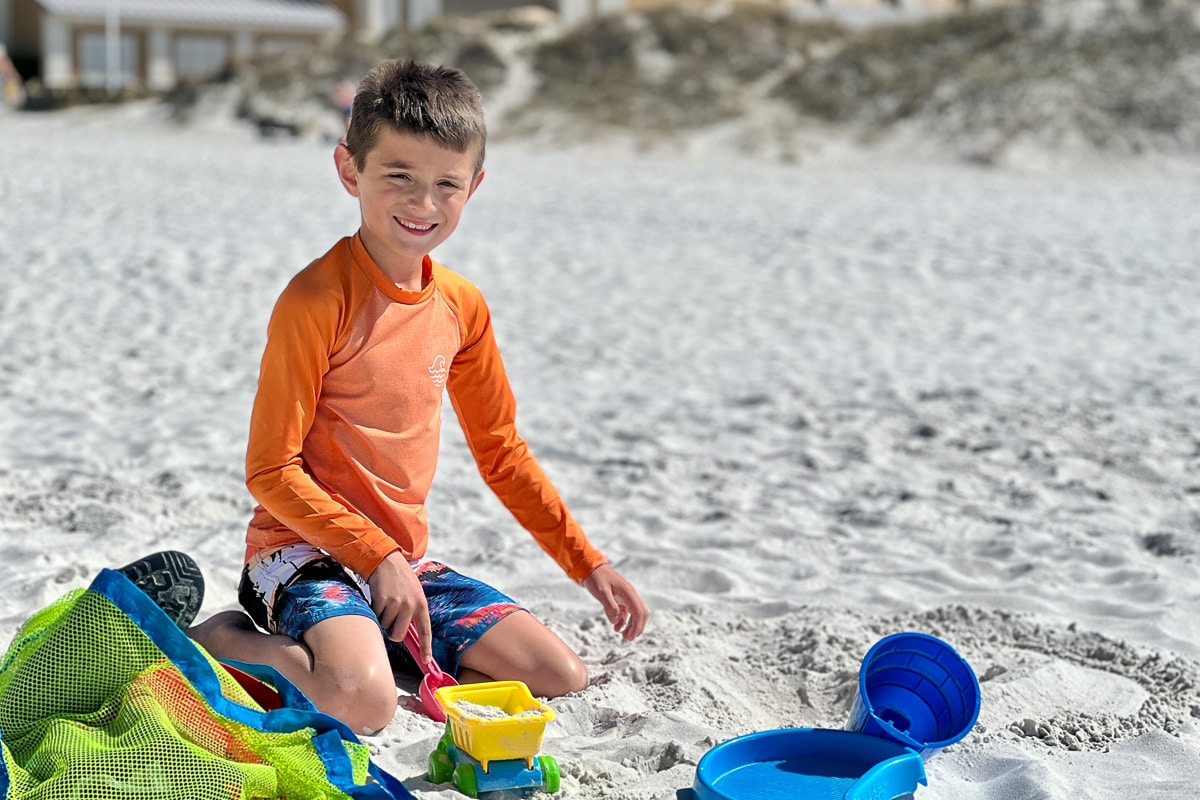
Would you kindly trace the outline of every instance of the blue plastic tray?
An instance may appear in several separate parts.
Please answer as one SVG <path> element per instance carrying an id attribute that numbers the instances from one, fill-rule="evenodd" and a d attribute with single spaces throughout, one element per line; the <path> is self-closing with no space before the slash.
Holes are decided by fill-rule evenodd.
<path id="1" fill-rule="evenodd" d="M 729 740 L 715 746 L 702 757 L 697 767 L 693 790 L 696 800 L 889 800 L 910 795 L 927 782 L 922 759 L 917 752 L 898 743 L 873 735 L 831 729 L 791 728 L 755 733 Z"/>

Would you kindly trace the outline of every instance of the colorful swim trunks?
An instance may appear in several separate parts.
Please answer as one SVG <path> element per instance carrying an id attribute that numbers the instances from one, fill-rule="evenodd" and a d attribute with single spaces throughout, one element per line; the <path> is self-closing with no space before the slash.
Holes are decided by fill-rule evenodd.
<path id="1" fill-rule="evenodd" d="M 239 601 L 257 625 L 267 631 L 301 639 L 305 631 L 325 619 L 349 614 L 376 618 L 370 606 L 370 590 L 365 579 L 339 564 L 327 553 L 309 544 L 294 544 L 256 554 L 246 563 L 239 586 Z M 434 658 L 444 671 L 457 676 L 462 653 L 500 620 L 521 609 L 510 597 L 488 585 L 463 575 L 438 562 L 426 561 L 413 567 L 427 599 L 432 626 Z M 389 654 L 397 665 L 417 674 L 419 670 L 402 644 L 385 638 Z"/>

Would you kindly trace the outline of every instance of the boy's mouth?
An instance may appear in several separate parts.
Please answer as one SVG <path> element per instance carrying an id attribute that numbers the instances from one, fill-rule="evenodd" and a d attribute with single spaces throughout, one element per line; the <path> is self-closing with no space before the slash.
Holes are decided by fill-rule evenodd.
<path id="1" fill-rule="evenodd" d="M 420 222 L 394 217 L 398 225 L 408 231 L 419 234 L 431 232 L 436 227 L 436 223 Z"/>

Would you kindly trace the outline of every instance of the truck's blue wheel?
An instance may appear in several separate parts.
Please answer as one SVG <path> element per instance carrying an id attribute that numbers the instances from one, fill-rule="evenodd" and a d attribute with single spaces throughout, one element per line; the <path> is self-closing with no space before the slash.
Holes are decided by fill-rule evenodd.
<path id="1" fill-rule="evenodd" d="M 452 777 L 454 769 L 454 765 L 448 754 L 439 748 L 429 755 L 428 768 L 428 777 L 431 783 L 441 784 L 450 781 Z"/>
<path id="2" fill-rule="evenodd" d="M 544 789 L 549 793 L 557 792 L 560 789 L 561 779 L 559 768 L 556 760 L 551 756 L 544 755 L 537 758 L 542 773 Z"/>
<path id="3" fill-rule="evenodd" d="M 460 764 L 454 769 L 453 776 L 453 784 L 459 791 L 468 796 L 473 798 L 478 797 L 478 788 L 476 775 L 473 767 L 469 764 Z"/>

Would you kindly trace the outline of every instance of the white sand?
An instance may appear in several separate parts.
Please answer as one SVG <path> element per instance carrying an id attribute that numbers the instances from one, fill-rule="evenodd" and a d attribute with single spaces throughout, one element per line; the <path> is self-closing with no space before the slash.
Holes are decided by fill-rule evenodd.
<path id="1" fill-rule="evenodd" d="M 1200 312 L 1200 182 L 1117 169 L 1107 174 L 1014 174 L 905 163 L 787 167 L 722 160 L 640 161 L 608 153 L 534 154 L 512 144 L 493 147 L 485 183 L 440 258 L 478 283 L 489 298 L 520 405 L 523 431 L 596 542 L 641 590 L 656 613 L 643 640 L 627 646 L 608 630 L 591 598 L 568 581 L 517 527 L 479 480 L 450 414 L 430 512 L 436 556 L 517 596 L 583 653 L 594 682 L 582 695 L 555 700 L 544 749 L 563 766 L 563 797 L 614 800 L 686 798 L 697 760 L 715 743 L 746 732 L 789 726 L 842 727 L 863 655 L 884 634 L 913 628 L 947 639 L 982 678 L 983 710 L 974 733 L 928 762 L 927 800 L 1191 798 L 1200 779 Z M 203 615 L 232 607 L 250 499 L 241 481 L 244 437 L 268 312 L 286 279 L 356 225 L 356 207 L 337 185 L 326 145 L 261 142 L 234 131 L 168 130 L 130 110 L 0 118 L 0 637 L 4 644 L 30 613 L 108 567 L 161 547 L 187 549 L 201 563 L 210 584 Z M 441 730 L 406 697 L 391 727 L 371 741 L 379 762 L 424 799 L 461 796 L 423 781 L 424 763 Z"/>

